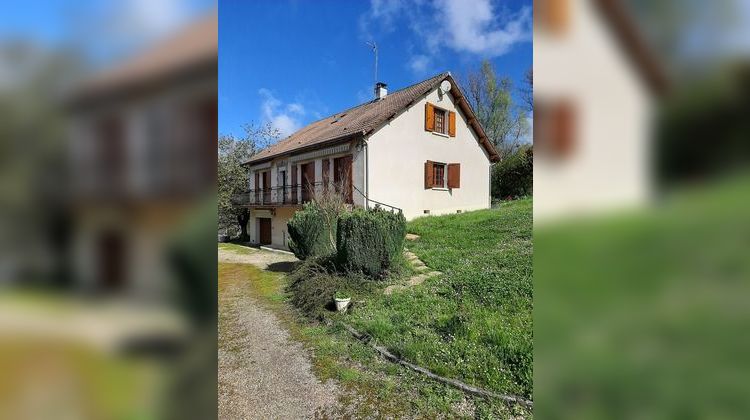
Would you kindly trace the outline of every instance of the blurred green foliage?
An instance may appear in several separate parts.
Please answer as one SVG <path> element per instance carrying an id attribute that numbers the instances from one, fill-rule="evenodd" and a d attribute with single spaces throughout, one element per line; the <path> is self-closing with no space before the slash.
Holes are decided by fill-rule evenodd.
<path id="1" fill-rule="evenodd" d="M 686 85 L 666 100 L 660 112 L 656 145 L 656 160 L 657 176 L 662 184 L 669 186 L 688 180 L 704 179 L 724 175 L 738 169 L 750 166 L 750 99 L 750 65 L 742 63 L 728 65 L 704 79 Z"/>
<path id="2" fill-rule="evenodd" d="M 509 197 L 513 198 L 526 196 L 530 196 L 533 191 L 533 147 L 530 145 L 523 145 L 515 152 L 504 157 L 502 161 L 492 166 L 491 179 L 491 189 L 492 197 L 496 199 L 503 199 Z"/>
<path id="3" fill-rule="evenodd" d="M 535 286 L 535 414 L 544 417 L 579 419 L 586 418 L 744 418 L 750 410 L 747 355 L 750 350 L 750 341 L 746 334 L 750 325 L 750 257 L 750 176 L 741 176 L 711 187 L 682 191 L 664 199 L 659 208 L 607 218 L 536 228 L 534 233 L 535 247 L 534 276 Z"/>

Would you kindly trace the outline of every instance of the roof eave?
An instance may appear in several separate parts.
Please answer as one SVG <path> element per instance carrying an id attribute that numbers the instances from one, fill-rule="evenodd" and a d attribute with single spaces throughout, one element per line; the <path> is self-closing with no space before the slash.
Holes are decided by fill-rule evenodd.
<path id="1" fill-rule="evenodd" d="M 355 132 L 342 136 L 327 140 L 323 142 L 313 144 L 289 151 L 275 154 L 256 159 L 251 159 L 241 164 L 243 166 L 252 166 L 268 162 L 283 156 L 292 156 L 304 153 L 313 150 L 329 146 L 334 144 L 341 143 L 365 136 L 365 132 Z"/>
<path id="2" fill-rule="evenodd" d="M 460 88 L 453 78 L 449 73 L 446 78 L 450 79 L 451 85 L 452 86 L 450 92 L 457 100 L 458 105 L 467 117 L 467 121 L 479 138 L 480 142 L 485 149 L 489 156 L 489 160 L 494 163 L 500 161 L 502 158 L 494 146 L 489 140 L 484 130 L 470 105 L 461 91 Z"/>

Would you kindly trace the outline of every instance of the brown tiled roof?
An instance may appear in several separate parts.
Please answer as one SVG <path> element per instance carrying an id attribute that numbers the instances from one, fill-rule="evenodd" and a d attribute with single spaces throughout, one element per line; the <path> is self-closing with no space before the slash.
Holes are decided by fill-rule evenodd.
<path id="1" fill-rule="evenodd" d="M 633 18 L 625 6 L 620 0 L 597 0 L 595 3 L 604 17 L 608 21 L 618 40 L 635 65 L 649 88 L 656 94 L 664 94 L 669 92 L 670 82 L 667 72 L 658 58 L 648 46 Z"/>
<path id="2" fill-rule="evenodd" d="M 375 130 L 438 86 L 444 80 L 449 79 L 454 88 L 451 92 L 457 97 L 462 99 L 463 95 L 448 71 L 400 90 L 390 93 L 384 98 L 371 101 L 332 115 L 312 123 L 294 133 L 285 139 L 253 156 L 247 163 L 258 163 L 287 153 L 309 149 L 358 136 L 363 136 Z M 486 138 L 483 131 L 477 121 L 475 129 L 479 128 L 478 133 L 479 137 L 483 139 L 483 146 L 489 147 L 488 151 L 493 161 L 499 159 L 497 153 Z M 459 100 L 459 104 L 466 115 L 476 122 L 476 118 L 465 100 Z"/>
<path id="3" fill-rule="evenodd" d="M 178 73 L 193 70 L 207 64 L 215 66 L 217 61 L 218 45 L 218 23 L 216 13 L 211 13 L 188 24 L 176 32 L 134 56 L 121 63 L 92 76 L 79 87 L 73 96 L 72 100 L 80 100 L 110 93 L 115 90 L 127 89 L 171 77 Z"/>

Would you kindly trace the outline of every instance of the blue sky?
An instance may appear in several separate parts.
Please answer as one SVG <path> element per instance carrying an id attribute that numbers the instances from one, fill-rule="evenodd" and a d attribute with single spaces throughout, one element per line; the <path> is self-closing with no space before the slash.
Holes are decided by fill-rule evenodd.
<path id="1" fill-rule="evenodd" d="M 499 74 L 511 77 L 519 86 L 525 73 L 532 65 L 531 0 L 402 0 L 338 1 L 331 0 L 233 1 L 223 0 L 219 8 L 219 133 L 243 135 L 242 124 L 270 122 L 286 134 L 320 118 L 372 99 L 373 79 L 373 53 L 364 42 L 374 40 L 379 48 L 378 79 L 388 84 L 391 90 L 404 87 L 443 71 L 450 71 L 460 78 L 486 58 L 494 64 Z"/>
<path id="2" fill-rule="evenodd" d="M 216 0 L 76 0 L 28 0 L 5 5 L 0 16 L 0 40 L 21 39 L 52 48 L 66 47 L 78 50 L 95 66 L 106 66 L 135 52 L 145 45 L 168 34 L 196 17 L 216 8 Z"/>

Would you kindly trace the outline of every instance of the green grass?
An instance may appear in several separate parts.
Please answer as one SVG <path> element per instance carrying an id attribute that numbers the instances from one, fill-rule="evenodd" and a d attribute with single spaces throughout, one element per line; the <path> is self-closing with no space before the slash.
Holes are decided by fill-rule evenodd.
<path id="1" fill-rule="evenodd" d="M 373 336 L 376 341 L 406 359 L 432 370 L 438 374 L 501 393 L 509 393 L 530 397 L 532 393 L 532 239 L 532 200 L 526 199 L 507 203 L 498 208 L 448 216 L 418 218 L 408 224 L 408 231 L 421 236 L 419 240 L 407 243 L 408 248 L 422 259 L 429 267 L 445 273 L 417 287 L 387 296 L 377 292 L 345 318 L 357 328 Z"/>
<path id="2" fill-rule="evenodd" d="M 243 245 L 232 243 L 219 243 L 218 248 L 222 250 L 235 252 L 235 253 L 243 255 L 248 255 L 255 251 L 254 249 Z"/>
<path id="3" fill-rule="evenodd" d="M 336 380 L 344 390 L 340 398 L 340 411 L 335 417 L 355 418 L 505 418 L 522 413 L 521 407 L 509 407 L 498 401 L 490 401 L 469 396 L 453 388 L 433 381 L 421 375 L 387 361 L 381 357 L 368 346 L 354 339 L 340 325 L 326 326 L 301 315 L 289 302 L 285 292 L 289 279 L 283 274 L 263 271 L 251 265 L 219 263 L 219 278 L 220 306 L 224 288 L 230 285 L 240 285 L 248 295 L 255 297 L 266 308 L 274 312 L 294 339 L 300 342 L 309 350 L 315 374 L 321 381 Z M 219 331 L 227 327 L 226 319 L 219 318 Z"/>
<path id="4" fill-rule="evenodd" d="M 535 361 L 538 374 L 535 378 L 536 414 L 565 418 L 744 418 L 749 410 L 747 377 L 750 373 L 748 328 L 750 324 L 750 280 L 750 176 L 741 176 L 709 185 L 675 192 L 653 208 L 591 220 L 535 229 Z"/>

